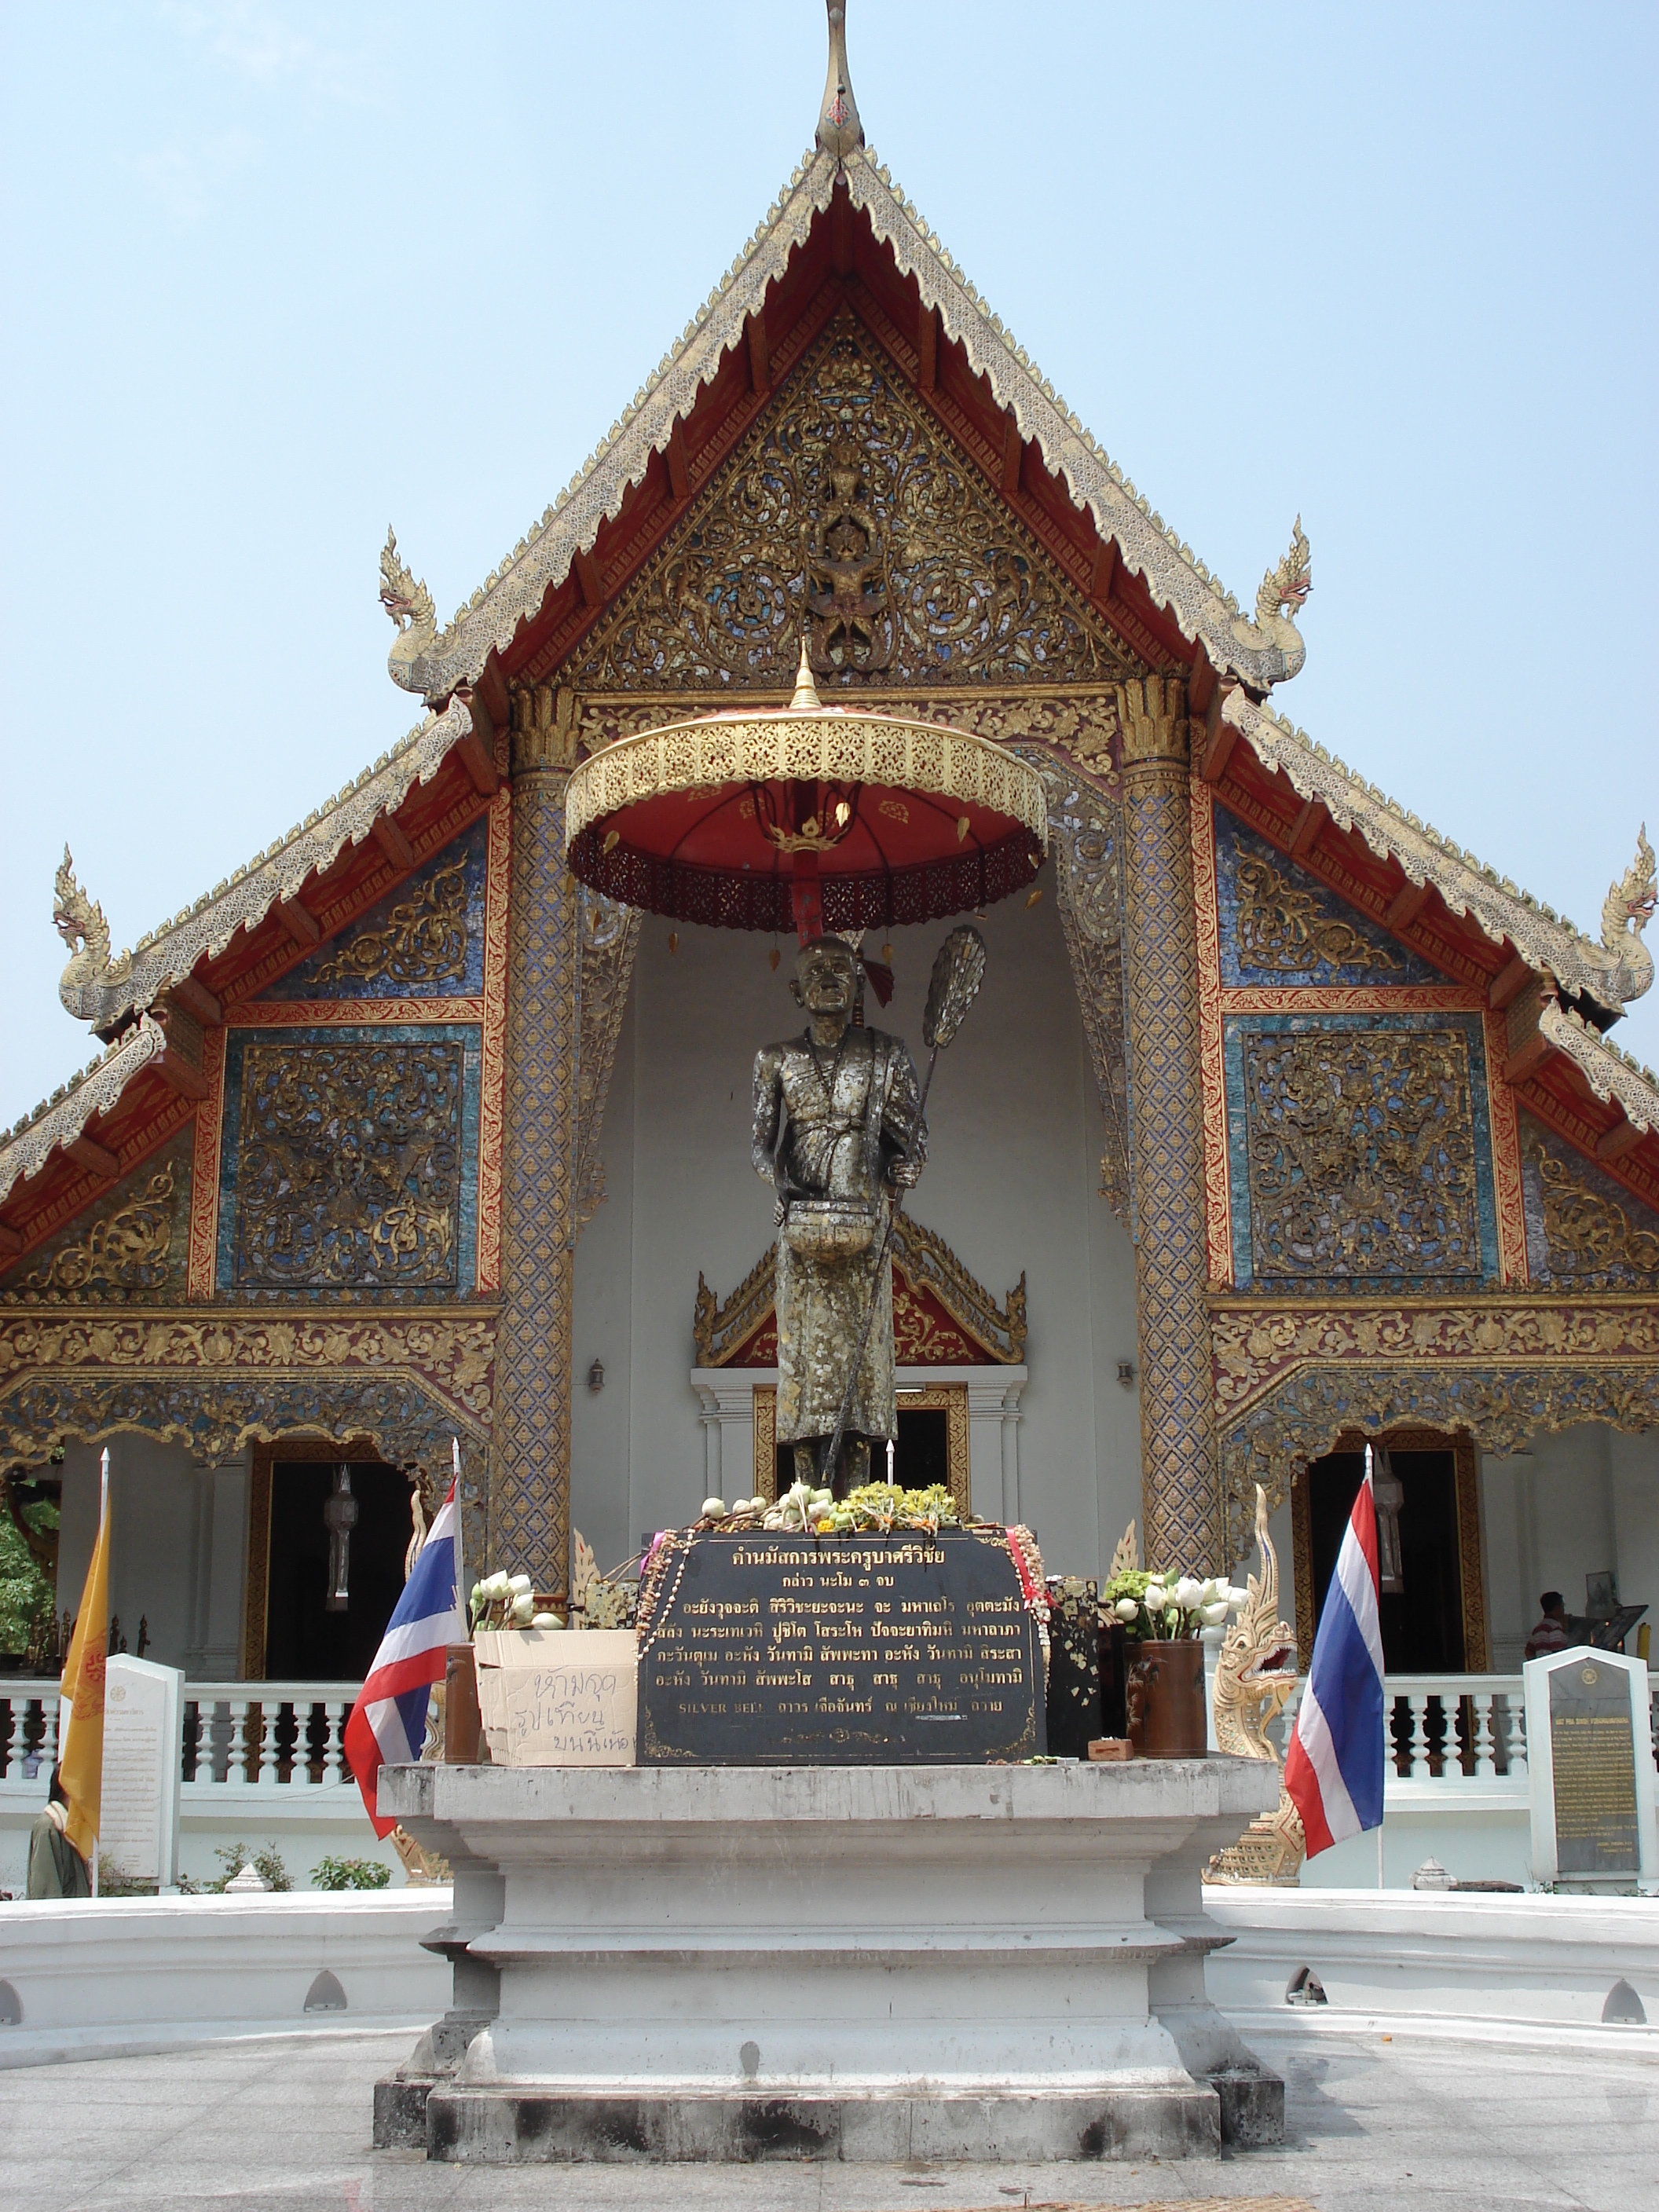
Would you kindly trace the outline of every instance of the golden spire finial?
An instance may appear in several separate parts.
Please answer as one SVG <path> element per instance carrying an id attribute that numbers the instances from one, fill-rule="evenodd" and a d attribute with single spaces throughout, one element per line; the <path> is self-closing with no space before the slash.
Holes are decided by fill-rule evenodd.
<path id="1" fill-rule="evenodd" d="M 841 161 L 864 143 L 864 132 L 851 85 L 846 52 L 844 0 L 827 0 L 830 50 L 826 86 L 816 132 L 817 144 Z"/>
<path id="2" fill-rule="evenodd" d="M 795 691 L 791 702 L 790 711 L 794 713 L 823 712 L 822 702 L 817 690 L 809 661 L 806 637 L 803 629 Z"/>

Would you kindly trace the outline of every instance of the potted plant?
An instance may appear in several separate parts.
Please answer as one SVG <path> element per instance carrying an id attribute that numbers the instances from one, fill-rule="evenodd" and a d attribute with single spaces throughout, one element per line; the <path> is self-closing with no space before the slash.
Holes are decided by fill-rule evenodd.
<path id="1" fill-rule="evenodd" d="M 1150 1758 L 1203 1758 L 1207 1746 L 1203 1630 L 1221 1626 L 1245 1593 L 1234 1591 L 1224 1580 L 1196 1578 L 1133 1568 L 1121 1570 L 1108 1581 L 1102 1594 L 1102 1610 L 1121 1624 L 1128 1646 L 1127 1712 L 1128 1737 L 1137 1755 Z"/>

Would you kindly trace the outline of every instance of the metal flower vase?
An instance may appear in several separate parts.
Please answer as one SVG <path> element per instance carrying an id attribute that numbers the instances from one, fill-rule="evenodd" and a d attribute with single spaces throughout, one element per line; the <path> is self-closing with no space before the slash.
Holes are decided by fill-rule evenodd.
<path id="1" fill-rule="evenodd" d="M 1127 1732 L 1135 1756 L 1151 1759 L 1202 1759 L 1207 1747 L 1204 1646 L 1198 1638 L 1170 1641 L 1147 1639 L 1131 1644 L 1127 1689 Z"/>

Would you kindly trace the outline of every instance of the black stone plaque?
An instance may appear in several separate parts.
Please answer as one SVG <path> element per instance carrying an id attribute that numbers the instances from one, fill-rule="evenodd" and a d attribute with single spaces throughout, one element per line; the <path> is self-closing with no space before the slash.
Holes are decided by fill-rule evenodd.
<path id="1" fill-rule="evenodd" d="M 1638 1875 L 1639 1858 L 1632 1699 L 1626 1671 L 1597 1662 L 1580 1652 L 1548 1675 L 1557 1875 Z"/>
<path id="2" fill-rule="evenodd" d="M 1050 1581 L 1049 1656 L 1046 1704 L 1048 1747 L 1051 1754 L 1064 1759 L 1087 1759 L 1089 1742 L 1103 1735 L 1097 1585 L 1092 1579 L 1068 1577 Z"/>
<path id="3" fill-rule="evenodd" d="M 638 1753 L 639 1763 L 775 1765 L 981 1762 L 1028 1758 L 1044 1751 L 1043 1666 L 1037 1631 L 1005 1540 L 951 1530 L 938 1535 L 817 1537 L 777 1534 L 694 1535 L 670 1563 L 640 1649 Z"/>

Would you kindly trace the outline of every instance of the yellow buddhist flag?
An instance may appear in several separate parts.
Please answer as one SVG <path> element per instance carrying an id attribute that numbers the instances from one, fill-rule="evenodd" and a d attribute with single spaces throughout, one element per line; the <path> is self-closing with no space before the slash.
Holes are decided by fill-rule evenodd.
<path id="1" fill-rule="evenodd" d="M 69 1808 L 64 1832 L 70 1843 L 92 1868 L 100 1824 L 108 1625 L 109 1454 L 102 1454 L 100 1522 L 76 1621 L 60 1684 L 60 1698 L 70 1710 L 60 1724 L 59 1768 Z"/>

